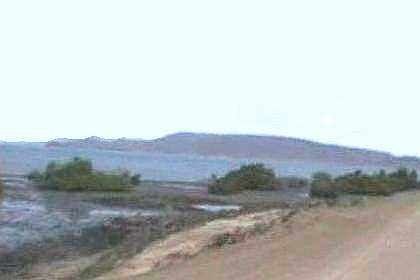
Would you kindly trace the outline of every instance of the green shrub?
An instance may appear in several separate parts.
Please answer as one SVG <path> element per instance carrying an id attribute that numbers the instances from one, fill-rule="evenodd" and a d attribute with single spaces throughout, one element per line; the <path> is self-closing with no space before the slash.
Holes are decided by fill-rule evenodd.
<path id="1" fill-rule="evenodd" d="M 130 179 L 130 184 L 135 185 L 133 186 L 137 186 L 140 185 L 141 181 L 141 176 L 140 174 L 137 174 L 133 175 Z"/>
<path id="2" fill-rule="evenodd" d="M 209 193 L 218 194 L 230 194 L 238 192 L 245 190 L 256 190 L 271 189 L 276 183 L 276 177 L 274 171 L 271 169 L 267 168 L 262 164 L 250 164 L 248 165 L 244 165 L 239 168 L 228 173 L 223 177 L 219 178 L 213 178 L 213 182 L 210 184 L 208 189 Z"/>
<path id="3" fill-rule="evenodd" d="M 394 184 L 390 178 L 385 178 L 381 179 L 366 175 L 355 177 L 342 177 L 336 178 L 335 183 L 336 188 L 341 192 L 355 194 L 378 195 L 390 195 L 394 191 L 393 184 Z"/>
<path id="4" fill-rule="evenodd" d="M 312 175 L 311 189 L 310 194 L 311 192 L 311 196 L 317 197 L 330 198 L 336 198 L 338 194 L 338 190 L 335 185 L 332 177 L 330 174 L 323 172 L 317 172 Z"/>
<path id="5" fill-rule="evenodd" d="M 335 197 L 340 193 L 345 193 L 367 195 L 390 195 L 395 192 L 418 188 L 419 186 L 417 172 L 414 170 L 410 171 L 405 168 L 401 168 L 396 171 L 388 174 L 383 170 L 377 173 L 371 175 L 365 174 L 360 170 L 334 178 L 330 175 L 325 173 L 318 173 L 313 176 L 311 187 L 311 196 L 327 197 L 331 198 Z"/>
<path id="6" fill-rule="evenodd" d="M 63 163 L 54 162 L 50 162 L 47 166 L 45 174 L 45 179 L 56 177 L 62 178 L 69 177 L 84 176 L 92 174 L 93 170 L 92 163 L 90 160 L 83 159 L 76 157 L 71 161 Z"/>
<path id="7" fill-rule="evenodd" d="M 138 174 L 130 176 L 129 172 L 109 172 L 107 173 L 93 170 L 92 164 L 90 160 L 75 158 L 71 161 L 62 163 L 54 162 L 50 162 L 47 166 L 45 172 L 34 171 L 28 175 L 28 179 L 36 183 L 42 188 L 69 191 L 122 191 L 131 189 L 135 185 L 140 185 L 140 175 Z"/>
<path id="8" fill-rule="evenodd" d="M 389 174 L 389 177 L 394 180 L 399 182 L 399 184 L 401 184 L 404 189 L 410 189 L 417 188 L 419 187 L 417 171 L 413 169 L 413 170 L 409 171 L 407 168 L 401 168 L 394 172 Z"/>

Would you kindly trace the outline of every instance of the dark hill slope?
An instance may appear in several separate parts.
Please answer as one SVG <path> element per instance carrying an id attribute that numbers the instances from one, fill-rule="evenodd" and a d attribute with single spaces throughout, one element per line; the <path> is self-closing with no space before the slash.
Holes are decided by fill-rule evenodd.
<path id="1" fill-rule="evenodd" d="M 220 156 L 236 158 L 264 159 L 269 160 L 289 160 L 323 162 L 354 165 L 369 165 L 389 167 L 402 165 L 412 167 L 420 167 L 420 159 L 413 157 L 396 157 L 389 153 L 363 149 L 345 147 L 336 145 L 331 145 L 293 138 L 277 136 L 233 135 L 202 134 L 190 133 L 177 133 L 153 140 L 129 139 L 124 138 L 111 140 L 94 137 L 79 140 L 75 139 L 59 139 L 48 142 L 46 147 L 62 147 L 85 148 L 104 149 L 108 150 L 141 151 L 174 154 L 190 154 L 206 156 Z"/>

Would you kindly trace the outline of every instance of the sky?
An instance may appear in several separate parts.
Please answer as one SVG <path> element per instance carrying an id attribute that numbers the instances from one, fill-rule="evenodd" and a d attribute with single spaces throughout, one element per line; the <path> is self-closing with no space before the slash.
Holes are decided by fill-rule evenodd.
<path id="1" fill-rule="evenodd" d="M 180 131 L 284 135 L 331 143 L 389 151 L 399 155 L 420 155 L 419 110 L 420 92 L 420 3 L 416 1 L 397 0 L 309 1 L 249 1 L 243 0 L 183 1 L 111 1 L 103 0 L 43 1 L 0 1 L 0 139 L 8 141 L 44 141 L 56 138 L 82 138 L 94 135 L 107 138 L 129 137 L 150 139 Z"/>

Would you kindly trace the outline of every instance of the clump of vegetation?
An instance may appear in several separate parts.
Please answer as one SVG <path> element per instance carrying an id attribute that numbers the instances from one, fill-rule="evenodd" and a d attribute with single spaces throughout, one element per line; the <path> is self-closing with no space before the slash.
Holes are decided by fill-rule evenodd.
<path id="1" fill-rule="evenodd" d="M 336 198 L 338 194 L 338 190 L 335 185 L 334 181 L 331 175 L 327 173 L 323 172 L 317 172 L 312 175 L 311 192 L 311 196 L 329 198 Z"/>
<path id="2" fill-rule="evenodd" d="M 232 245 L 236 243 L 237 243 L 237 241 L 233 235 L 226 233 L 217 237 L 214 243 L 215 246 L 218 247 L 222 247 L 228 245 Z"/>
<path id="3" fill-rule="evenodd" d="M 313 175 L 311 186 L 311 195 L 314 196 L 330 198 L 335 198 L 339 193 L 343 193 L 367 195 L 390 195 L 396 192 L 406 190 L 419 188 L 418 176 L 415 170 L 409 170 L 405 168 L 401 168 L 396 171 L 391 173 L 386 173 L 386 171 L 382 170 L 378 173 L 372 174 L 366 174 L 359 170 L 354 172 L 350 173 L 334 178 L 330 175 L 326 173 L 317 173 Z"/>
<path id="4" fill-rule="evenodd" d="M 239 192 L 245 190 L 254 190 L 273 189 L 278 183 L 276 176 L 273 170 L 265 167 L 263 164 L 250 164 L 248 165 L 242 165 L 239 169 L 231 171 L 221 178 L 213 177 L 213 182 L 209 185 L 208 189 L 209 193 L 216 194 L 230 194 Z"/>
<path id="5" fill-rule="evenodd" d="M 287 177 L 282 177 L 278 179 L 279 182 L 282 187 L 285 187 L 293 189 L 300 189 L 305 187 L 308 185 L 308 181 L 307 179 L 293 176 L 289 176 Z"/>
<path id="6" fill-rule="evenodd" d="M 42 188 L 69 191 L 123 191 L 131 189 L 132 187 L 140 184 L 141 178 L 139 174 L 133 175 L 132 177 L 128 171 L 122 172 L 107 172 L 95 171 L 90 160 L 78 158 L 74 158 L 72 161 L 61 163 L 53 161 L 48 164 L 45 172 L 34 171 L 28 175 L 28 179 L 34 182 Z"/>

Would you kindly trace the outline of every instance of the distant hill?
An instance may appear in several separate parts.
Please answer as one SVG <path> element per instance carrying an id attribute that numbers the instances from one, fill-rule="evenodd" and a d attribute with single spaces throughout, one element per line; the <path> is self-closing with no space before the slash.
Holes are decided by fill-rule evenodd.
<path id="1" fill-rule="evenodd" d="M 415 157 L 396 157 L 389 153 L 370 150 L 325 144 L 295 138 L 276 136 L 234 135 L 202 134 L 196 133 L 177 133 L 153 140 L 129 139 L 124 138 L 118 139 L 104 139 L 97 137 L 91 137 L 84 139 L 57 139 L 46 143 L 46 147 L 66 147 L 129 151 L 141 151 L 170 154 L 189 154 L 207 156 L 219 156 L 235 158 L 241 158 L 290 161 L 308 161 L 332 163 L 351 165 L 362 165 L 390 167 L 405 166 L 409 167 L 420 168 L 420 159 Z"/>

